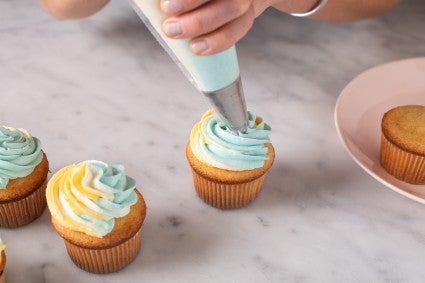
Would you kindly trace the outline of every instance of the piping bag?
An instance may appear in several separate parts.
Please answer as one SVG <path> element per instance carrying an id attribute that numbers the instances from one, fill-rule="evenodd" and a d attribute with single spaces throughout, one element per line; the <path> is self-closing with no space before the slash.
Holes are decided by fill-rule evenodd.
<path id="1" fill-rule="evenodd" d="M 206 56 L 199 56 L 192 53 L 189 49 L 189 39 L 169 39 L 162 31 L 161 26 L 166 16 L 160 9 L 159 0 L 129 0 L 131 5 L 136 12 L 151 32 L 194 86 L 207 98 L 224 125 L 228 127 L 235 134 L 246 131 L 248 124 L 248 115 L 242 86 L 235 45 L 227 50 L 217 54 Z"/>

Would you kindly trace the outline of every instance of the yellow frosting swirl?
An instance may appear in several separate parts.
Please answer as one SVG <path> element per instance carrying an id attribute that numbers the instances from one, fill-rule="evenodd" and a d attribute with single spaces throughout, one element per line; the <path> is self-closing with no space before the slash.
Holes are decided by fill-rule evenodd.
<path id="1" fill-rule="evenodd" d="M 48 206 L 53 218 L 63 226 L 71 230 L 82 232 L 95 237 L 102 237 L 112 231 L 115 222 L 115 218 L 122 217 L 129 213 L 131 205 L 135 204 L 137 200 L 137 196 L 135 192 L 135 180 L 125 175 L 124 167 L 120 165 L 109 165 L 100 161 L 91 160 L 68 166 L 60 170 L 54 174 L 49 182 L 46 190 L 46 194 Z"/>

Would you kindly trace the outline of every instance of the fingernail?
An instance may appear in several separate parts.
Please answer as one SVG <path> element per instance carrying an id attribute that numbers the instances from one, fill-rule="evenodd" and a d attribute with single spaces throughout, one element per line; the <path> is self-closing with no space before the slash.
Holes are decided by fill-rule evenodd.
<path id="1" fill-rule="evenodd" d="M 164 12 L 168 14 L 175 14 L 183 10 L 183 6 L 180 0 L 163 0 L 161 3 L 161 7 Z"/>
<path id="2" fill-rule="evenodd" d="M 174 21 L 166 21 L 163 26 L 163 29 L 166 35 L 172 37 L 174 37 L 179 35 L 182 33 L 182 29 L 179 21 L 178 21 L 172 20 Z"/>
<path id="3" fill-rule="evenodd" d="M 207 42 L 204 40 L 199 40 L 192 42 L 190 45 L 190 49 L 196 54 L 202 55 L 205 51 L 207 51 L 209 47 L 208 46 Z"/>

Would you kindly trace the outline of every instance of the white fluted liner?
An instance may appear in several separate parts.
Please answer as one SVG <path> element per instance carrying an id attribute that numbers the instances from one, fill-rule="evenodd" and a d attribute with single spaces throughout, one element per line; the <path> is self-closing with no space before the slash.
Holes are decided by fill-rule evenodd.
<path id="1" fill-rule="evenodd" d="M 116 272 L 128 266 L 136 257 L 140 250 L 142 233 L 142 227 L 133 237 L 118 245 L 113 247 L 102 249 L 93 249 L 81 247 L 73 244 L 64 239 L 65 244 L 69 255 L 73 262 L 80 268 L 89 272 L 101 274 Z"/>
<path id="2" fill-rule="evenodd" d="M 42 186 L 29 195 L 23 198 L 18 200 L 0 203 L 0 227 L 13 228 L 25 225 L 33 221 L 41 215 L 45 209 L 47 204 L 45 195 L 47 180 L 42 184 Z"/>
<path id="3" fill-rule="evenodd" d="M 381 139 L 380 161 L 382 166 L 388 173 L 401 180 L 409 183 L 416 184 L 425 184 L 425 156 L 416 154 L 402 149 L 392 143 L 382 134 Z"/>
<path id="4" fill-rule="evenodd" d="M 254 180 L 244 183 L 228 184 L 215 182 L 203 177 L 194 170 L 192 171 L 195 189 L 199 197 L 206 203 L 217 208 L 226 209 L 231 209 L 243 207 L 253 201 L 257 197 L 261 190 L 265 178 L 265 174 Z"/>

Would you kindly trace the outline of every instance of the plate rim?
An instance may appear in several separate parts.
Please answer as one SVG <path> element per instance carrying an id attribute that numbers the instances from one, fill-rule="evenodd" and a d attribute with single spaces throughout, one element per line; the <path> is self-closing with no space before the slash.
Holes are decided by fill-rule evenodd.
<path id="1" fill-rule="evenodd" d="M 357 165 L 365 171 L 376 180 L 394 191 L 408 198 L 420 203 L 425 204 L 425 197 L 423 198 L 412 193 L 406 191 L 400 188 L 394 184 L 388 181 L 383 178 L 378 174 L 374 172 L 367 166 L 362 162 L 359 159 L 350 149 L 348 146 L 347 141 L 341 131 L 340 118 L 339 120 L 340 115 L 338 110 L 341 108 L 342 101 L 346 95 L 346 91 L 360 77 L 365 76 L 367 73 L 375 71 L 376 69 L 380 69 L 384 68 L 389 65 L 401 64 L 410 61 L 425 60 L 425 57 L 416 57 L 404 59 L 388 62 L 378 65 L 372 67 L 362 71 L 350 80 L 341 91 L 336 101 L 334 109 L 334 122 L 338 137 L 349 156 L 354 160 Z M 423 186 L 425 190 L 425 185 L 415 185 L 407 183 L 407 185 L 412 186 Z M 395 178 L 388 173 L 387 173 L 389 177 Z"/>

